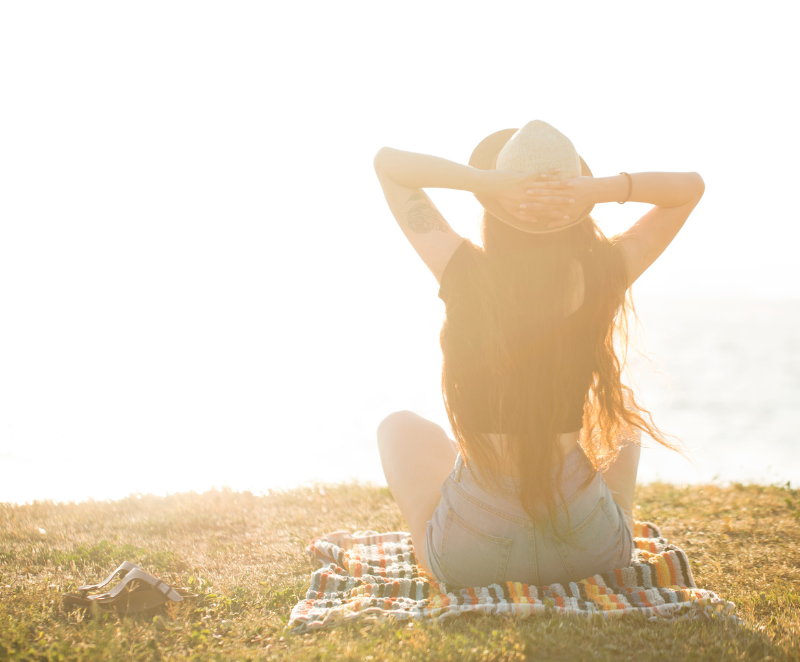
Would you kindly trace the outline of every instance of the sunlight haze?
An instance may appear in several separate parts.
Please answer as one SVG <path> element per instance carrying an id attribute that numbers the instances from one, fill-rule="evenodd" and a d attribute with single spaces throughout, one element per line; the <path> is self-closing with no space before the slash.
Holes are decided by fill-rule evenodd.
<path id="1" fill-rule="evenodd" d="M 491 11 L 465 3 L 87 3 L 6 3 L 0 10 L 0 468 L 0 499 L 119 497 L 135 491 L 163 493 L 225 485 L 257 491 L 313 480 L 382 480 L 374 428 L 393 409 L 411 409 L 447 425 L 441 398 L 439 332 L 444 312 L 435 281 L 391 218 L 373 170 L 373 156 L 383 146 L 434 154 L 465 164 L 474 146 L 490 133 L 541 118 L 567 134 L 596 176 L 645 171 L 698 171 L 706 182 L 705 196 L 674 243 L 633 289 L 647 337 L 664 350 L 670 321 L 659 301 L 691 301 L 700 319 L 719 319 L 704 302 L 745 302 L 780 319 L 787 348 L 794 345 L 800 285 L 796 272 L 799 212 L 785 201 L 798 176 L 796 114 L 797 10 L 794 4 L 766 2 L 755 12 L 735 3 L 577 3 L 493 2 Z M 716 466 L 642 458 L 642 480 L 800 480 L 800 463 L 788 457 L 788 409 L 797 405 L 797 386 L 786 381 L 787 405 L 768 423 L 785 445 L 755 444 Z M 479 205 L 470 193 L 432 190 L 431 197 L 456 231 L 477 241 Z M 609 235 L 625 228 L 647 210 L 645 204 L 607 205 L 593 212 Z M 726 435 L 712 419 L 699 419 L 676 432 Z M 656 422 L 669 387 L 650 385 Z M 725 323 L 770 330 L 744 314 Z M 706 464 L 721 454 L 699 450 Z"/>

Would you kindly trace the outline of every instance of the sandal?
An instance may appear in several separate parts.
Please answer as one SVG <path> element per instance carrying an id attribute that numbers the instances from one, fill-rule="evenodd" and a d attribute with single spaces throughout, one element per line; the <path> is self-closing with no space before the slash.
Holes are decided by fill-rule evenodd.
<path id="1" fill-rule="evenodd" d="M 119 615 L 141 613 L 159 608 L 168 601 L 180 602 L 185 598 L 197 598 L 185 589 L 175 589 L 132 563 L 127 561 L 122 564 L 100 583 L 78 587 L 79 593 L 68 593 L 63 596 L 62 602 L 67 609 L 79 608 L 90 608 L 92 604 L 96 604 L 101 608 L 115 611 Z M 91 595 L 87 592 L 106 586 L 116 575 L 122 573 L 122 579 L 114 588 L 107 592 Z"/>
<path id="2" fill-rule="evenodd" d="M 134 569 L 141 569 L 131 562 L 125 561 L 107 577 L 101 582 L 97 584 L 80 586 L 77 590 L 85 593 L 86 592 L 99 589 L 109 584 L 116 574 L 121 573 L 123 577 L 130 571 Z"/>

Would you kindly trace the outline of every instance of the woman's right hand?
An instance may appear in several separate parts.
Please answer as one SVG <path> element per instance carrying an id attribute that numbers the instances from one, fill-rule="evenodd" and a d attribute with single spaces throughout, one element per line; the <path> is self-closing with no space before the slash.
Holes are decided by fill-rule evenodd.
<path id="1" fill-rule="evenodd" d="M 546 220 L 569 223 L 569 210 L 577 201 L 573 194 L 574 188 L 573 180 L 557 180 L 558 169 L 547 172 L 527 175 L 512 171 L 485 171 L 491 174 L 487 189 L 483 194 L 494 198 L 507 213 L 522 221 L 534 222 Z"/>

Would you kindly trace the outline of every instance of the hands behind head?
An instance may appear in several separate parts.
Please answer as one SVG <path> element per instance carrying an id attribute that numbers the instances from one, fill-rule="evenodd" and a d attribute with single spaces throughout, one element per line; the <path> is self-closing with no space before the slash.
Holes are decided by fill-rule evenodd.
<path id="1" fill-rule="evenodd" d="M 590 205 L 592 177 L 579 176 L 571 179 L 560 179 L 558 168 L 548 172 L 531 175 L 524 175 L 511 171 L 499 171 L 495 187 L 491 194 L 507 213 L 520 221 L 535 222 L 547 222 L 546 227 L 551 229 L 566 226 L 575 221 L 586 207 Z"/>

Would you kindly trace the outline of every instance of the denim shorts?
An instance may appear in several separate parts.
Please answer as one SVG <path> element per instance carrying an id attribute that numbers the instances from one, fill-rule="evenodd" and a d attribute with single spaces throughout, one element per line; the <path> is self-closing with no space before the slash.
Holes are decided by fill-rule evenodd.
<path id="1" fill-rule="evenodd" d="M 501 495 L 492 494 L 480 484 L 458 454 L 454 468 L 441 488 L 441 499 L 426 529 L 425 555 L 436 579 L 451 588 L 468 588 L 512 581 L 538 586 L 582 580 L 594 575 L 630 565 L 633 548 L 633 537 L 623 511 L 614 501 L 601 473 L 595 470 L 579 446 L 565 457 L 560 484 L 564 499 L 558 503 L 555 535 L 547 516 L 534 522 L 524 510 L 518 497 L 519 479 L 501 475 Z"/>

